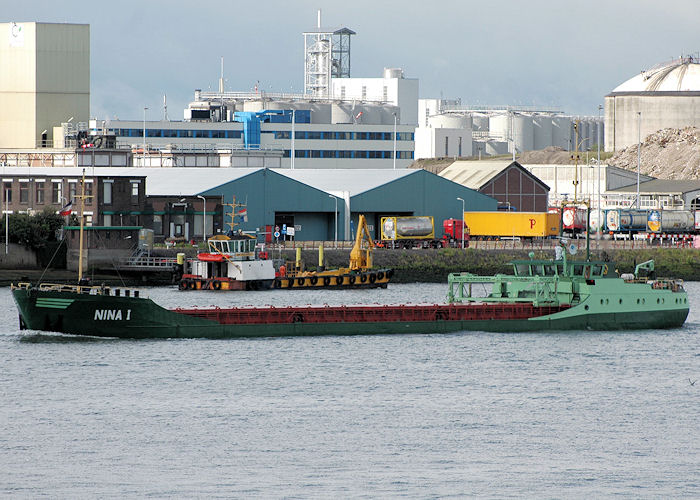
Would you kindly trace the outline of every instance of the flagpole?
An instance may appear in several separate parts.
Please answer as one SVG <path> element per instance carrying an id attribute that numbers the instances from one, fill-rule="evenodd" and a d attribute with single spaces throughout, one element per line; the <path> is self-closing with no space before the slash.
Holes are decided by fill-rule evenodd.
<path id="1" fill-rule="evenodd" d="M 81 185 L 81 194 L 80 215 L 79 250 L 78 282 L 79 287 L 81 285 L 83 270 L 83 253 L 84 231 L 84 207 L 85 185 L 85 168 L 82 172 Z"/>

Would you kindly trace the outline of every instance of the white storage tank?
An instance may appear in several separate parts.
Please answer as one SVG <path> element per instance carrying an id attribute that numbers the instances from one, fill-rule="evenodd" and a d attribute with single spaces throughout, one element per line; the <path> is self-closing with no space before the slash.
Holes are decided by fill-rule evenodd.
<path id="1" fill-rule="evenodd" d="M 331 119 L 331 110 L 332 106 L 328 103 L 311 103 L 309 107 L 311 111 L 310 123 L 326 124 L 330 123 Z"/>
<path id="2" fill-rule="evenodd" d="M 387 79 L 391 79 L 396 78 L 400 79 L 404 77 L 402 68 L 384 68 L 383 74 L 383 78 Z"/>
<path id="3" fill-rule="evenodd" d="M 465 115 L 451 114 L 442 114 L 429 117 L 429 127 L 434 128 L 445 128 L 462 129 L 469 128 L 469 117 Z"/>
<path id="4" fill-rule="evenodd" d="M 515 144 L 517 152 L 533 151 L 534 147 L 534 131 L 532 115 L 527 114 L 513 113 L 513 119 L 514 135 L 513 140 Z"/>
<path id="5" fill-rule="evenodd" d="M 396 116 L 397 124 L 401 124 L 401 117 L 400 108 L 396 106 L 379 106 L 379 116 L 380 124 L 385 125 L 394 125 L 394 113 Z"/>
<path id="6" fill-rule="evenodd" d="M 571 120 L 569 117 L 561 116 L 554 116 L 552 119 L 552 145 L 566 150 L 568 149 L 570 136 Z"/>
<path id="7" fill-rule="evenodd" d="M 471 115 L 472 119 L 472 126 L 474 131 L 483 131 L 485 132 L 489 130 L 489 118 L 487 114 L 481 113 L 474 113 Z"/>
<path id="8" fill-rule="evenodd" d="M 492 136 L 501 138 L 505 141 L 510 140 L 510 127 L 511 123 L 510 118 L 508 114 L 495 114 L 489 116 L 489 127 L 490 135 Z"/>
<path id="9" fill-rule="evenodd" d="M 553 124 L 551 115 L 541 114 L 533 115 L 534 139 L 534 150 L 541 150 L 553 145 L 552 133 L 553 135 Z"/>
<path id="10" fill-rule="evenodd" d="M 333 103 L 331 111 L 331 122 L 334 124 L 350 124 L 354 123 L 352 105 L 343 103 Z"/>
<path id="11" fill-rule="evenodd" d="M 364 104 L 360 106 L 356 106 L 355 111 L 356 115 L 362 112 L 362 115 L 358 118 L 357 123 L 378 125 L 382 123 L 381 120 L 381 106 Z M 393 123 L 393 116 L 392 118 L 392 125 Z"/>

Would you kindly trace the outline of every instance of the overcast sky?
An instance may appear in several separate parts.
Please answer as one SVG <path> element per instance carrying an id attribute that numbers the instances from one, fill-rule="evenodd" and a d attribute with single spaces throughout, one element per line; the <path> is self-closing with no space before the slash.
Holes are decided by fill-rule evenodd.
<path id="1" fill-rule="evenodd" d="M 195 2 L 179 0 L 99 2 L 0 0 L 1 22 L 63 22 L 91 24 L 91 115 L 98 118 L 143 119 L 143 106 L 149 106 L 148 119 L 162 118 L 163 94 L 167 94 L 169 118 L 180 120 L 195 88 L 217 90 L 221 56 L 225 59 L 226 91 L 252 90 L 257 80 L 264 91 L 303 91 L 303 31 L 315 28 L 317 8 L 322 8 L 323 26 L 347 26 L 357 33 L 352 39 L 351 77 L 379 77 L 384 67 L 402 67 L 406 76 L 420 80 L 420 97 L 461 98 L 463 103 L 485 105 L 517 105 L 556 106 L 571 114 L 596 115 L 604 96 L 623 81 L 662 61 L 700 51 L 700 0 L 566 0 L 396 1 L 360 0 L 328 1 L 284 0 Z"/>

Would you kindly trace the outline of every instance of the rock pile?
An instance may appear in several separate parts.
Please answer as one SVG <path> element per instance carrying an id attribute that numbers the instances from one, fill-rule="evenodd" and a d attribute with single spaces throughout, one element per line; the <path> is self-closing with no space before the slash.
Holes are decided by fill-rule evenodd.
<path id="1" fill-rule="evenodd" d="M 649 135 L 641 144 L 641 150 L 640 173 L 663 179 L 679 179 L 695 180 L 700 179 L 700 129 L 693 127 L 687 127 L 682 129 L 663 129 Z M 618 151 L 608 160 L 609 164 L 637 172 L 637 144 Z"/>

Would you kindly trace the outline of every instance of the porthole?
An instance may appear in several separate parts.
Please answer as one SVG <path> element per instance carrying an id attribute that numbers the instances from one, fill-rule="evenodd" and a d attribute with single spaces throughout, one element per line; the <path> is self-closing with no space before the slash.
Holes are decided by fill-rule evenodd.
<path id="1" fill-rule="evenodd" d="M 640 305 L 640 300 L 638 297 L 636 301 L 638 305 L 639 303 Z"/>
<path id="2" fill-rule="evenodd" d="M 645 298 L 642 298 L 642 304 L 645 304 Z"/>
<path id="3" fill-rule="evenodd" d="M 584 308 L 585 310 L 589 310 L 589 306 L 587 305 L 585 305 Z"/>
<path id="4" fill-rule="evenodd" d="M 605 300 L 606 305 L 609 304 L 609 300 L 607 297 Z"/>
<path id="5" fill-rule="evenodd" d="M 604 303 L 604 299 L 601 299 L 600 302 L 602 306 Z"/>
<path id="6" fill-rule="evenodd" d="M 623 302 L 621 298 L 619 300 L 619 304 L 622 304 Z"/>
<path id="7" fill-rule="evenodd" d="M 657 304 L 660 304 L 660 300 L 661 299 L 657 298 Z"/>
<path id="8" fill-rule="evenodd" d="M 684 298 L 684 303 L 687 303 L 687 298 Z"/>

